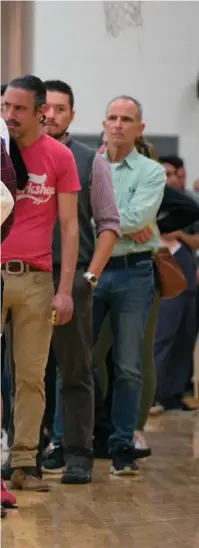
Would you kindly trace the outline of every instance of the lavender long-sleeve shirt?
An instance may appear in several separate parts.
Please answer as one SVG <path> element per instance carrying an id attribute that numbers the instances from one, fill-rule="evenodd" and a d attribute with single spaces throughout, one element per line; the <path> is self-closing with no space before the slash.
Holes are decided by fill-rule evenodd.
<path id="1" fill-rule="evenodd" d="M 98 235 L 105 230 L 112 230 L 119 238 L 120 234 L 120 219 L 118 209 L 116 205 L 114 189 L 112 182 L 112 177 L 109 165 L 99 153 L 97 152 L 93 162 L 91 182 L 90 199 L 94 222 L 95 222 L 97 234 Z"/>

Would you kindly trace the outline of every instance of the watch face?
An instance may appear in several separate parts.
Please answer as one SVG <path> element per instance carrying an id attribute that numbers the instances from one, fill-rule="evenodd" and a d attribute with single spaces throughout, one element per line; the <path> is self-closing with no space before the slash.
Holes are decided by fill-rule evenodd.
<path id="1" fill-rule="evenodd" d="M 97 281 L 97 279 L 95 275 L 92 275 L 92 277 L 90 279 L 92 283 L 96 283 Z"/>
<path id="2" fill-rule="evenodd" d="M 97 285 L 98 281 L 97 277 L 95 275 L 88 272 L 84 274 L 85 279 L 93 286 Z"/>

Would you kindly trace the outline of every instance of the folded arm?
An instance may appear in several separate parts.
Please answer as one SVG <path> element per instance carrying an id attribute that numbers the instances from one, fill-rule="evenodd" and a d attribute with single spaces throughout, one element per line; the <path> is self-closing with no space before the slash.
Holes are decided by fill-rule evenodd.
<path id="1" fill-rule="evenodd" d="M 144 181 L 140 181 L 126 208 L 119 208 L 121 229 L 123 234 L 126 235 L 138 232 L 145 228 L 152 223 L 153 223 L 158 211 L 163 198 L 166 179 L 165 169 L 157 163 L 158 164 L 154 164 L 153 168 L 150 174 Z"/>

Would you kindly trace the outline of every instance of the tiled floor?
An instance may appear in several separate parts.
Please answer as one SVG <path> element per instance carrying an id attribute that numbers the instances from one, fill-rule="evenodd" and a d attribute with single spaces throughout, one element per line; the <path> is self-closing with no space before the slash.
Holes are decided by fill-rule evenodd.
<path id="1" fill-rule="evenodd" d="M 140 478 L 113 478 L 108 475 L 108 462 L 96 461 L 93 484 L 86 486 L 61 486 L 58 477 L 47 477 L 53 488 L 51 494 L 38 494 L 21 492 L 17 494 L 19 509 L 10 511 L 6 520 L 2 520 L 2 548 L 110 548 L 114 547 L 133 548 L 199 548 L 199 457 L 199 427 L 199 413 L 190 413 L 170 414 L 151 420 L 147 437 L 153 450 L 153 457 L 140 465 Z"/>

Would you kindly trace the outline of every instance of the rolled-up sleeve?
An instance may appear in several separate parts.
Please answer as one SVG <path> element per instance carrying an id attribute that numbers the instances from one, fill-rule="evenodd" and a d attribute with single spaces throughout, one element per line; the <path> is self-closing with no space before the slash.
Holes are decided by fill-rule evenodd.
<path id="1" fill-rule="evenodd" d="M 93 161 L 92 174 L 90 198 L 93 217 L 96 226 L 97 236 L 103 231 L 107 230 L 111 230 L 120 238 L 120 219 L 118 210 L 116 204 L 111 172 L 108 164 L 101 155 L 97 153 Z"/>

